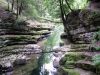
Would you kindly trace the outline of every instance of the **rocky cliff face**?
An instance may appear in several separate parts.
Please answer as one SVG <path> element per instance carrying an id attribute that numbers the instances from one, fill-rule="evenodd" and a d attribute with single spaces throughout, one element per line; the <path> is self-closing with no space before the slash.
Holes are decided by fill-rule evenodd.
<path id="1" fill-rule="evenodd" d="M 72 12 L 67 15 L 68 16 L 67 19 L 65 28 L 65 32 L 61 35 L 62 40 L 64 40 L 65 44 L 70 44 L 71 46 L 70 51 L 68 51 L 66 55 L 61 59 L 60 64 L 61 65 L 60 70 L 60 75 L 99 75 L 100 73 L 100 63 L 99 59 L 97 59 L 98 63 L 98 65 L 97 67 L 95 63 L 94 65 L 94 60 L 92 59 L 96 56 L 99 56 L 100 54 L 100 12 L 93 11 L 86 9 L 84 10 L 76 10 Z M 66 27 L 70 30 L 71 31 L 69 31 L 72 37 L 73 42 L 70 42 L 68 36 L 67 32 Z"/>
<path id="2" fill-rule="evenodd" d="M 68 26 L 68 29 L 71 31 L 69 31 L 72 36 L 72 40 L 75 41 L 72 43 L 82 44 L 80 43 L 85 43 L 86 45 L 86 43 L 90 44 L 97 40 L 100 40 L 100 33 L 99 35 L 100 29 L 100 13 L 98 12 L 93 11 L 89 10 L 76 10 L 68 14 L 66 28 Z M 65 30 L 64 36 L 65 35 L 67 35 L 66 29 Z M 63 34 L 62 37 L 63 39 Z"/>
<path id="3" fill-rule="evenodd" d="M 49 27 L 48 22 L 46 25 L 46 23 L 41 25 L 41 23 L 36 23 L 32 21 L 30 24 L 30 22 L 20 21 L 16 21 L 13 14 L 12 13 L 10 14 L 14 17 L 9 16 L 9 15 L 10 13 L 2 9 L 0 13 L 0 66 L 3 66 L 1 67 L 0 67 L 1 71 L 0 69 L 0 74 L 8 72 L 10 72 L 8 73 L 12 72 L 14 68 L 15 69 L 14 71 L 14 75 L 19 75 L 19 73 L 22 73 L 22 75 L 29 75 L 29 72 L 33 70 L 33 69 L 37 67 L 37 58 L 38 58 L 37 54 L 41 52 L 43 50 L 36 44 L 40 41 L 46 38 L 50 35 L 51 31 L 49 31 L 53 28 Z M 18 65 L 20 69 L 17 68 L 16 70 L 15 66 L 16 68 L 16 64 L 18 68 Z M 21 67 L 19 65 L 25 65 Z M 12 70 L 8 71 L 9 69 L 13 69 Z M 22 69 L 23 73 L 21 71 Z M 27 70 L 24 69 L 26 68 Z M 7 14 L 8 16 L 6 16 Z M 14 65 L 15 67 L 13 67 Z M 5 68 L 5 72 L 4 70 Z M 4 17 L 5 16 L 7 17 Z"/>

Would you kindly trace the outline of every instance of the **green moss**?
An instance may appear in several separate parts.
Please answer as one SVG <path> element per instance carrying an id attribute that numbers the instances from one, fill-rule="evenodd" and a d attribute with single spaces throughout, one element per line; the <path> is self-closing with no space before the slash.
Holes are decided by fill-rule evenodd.
<path id="1" fill-rule="evenodd" d="M 100 54 L 98 55 L 93 56 L 92 61 L 93 59 L 93 63 L 98 66 L 100 66 Z"/>
<path id="2" fill-rule="evenodd" d="M 66 69 L 65 71 L 69 72 L 68 73 L 68 75 L 80 75 L 80 74 L 72 69 Z"/>
<path id="3" fill-rule="evenodd" d="M 74 69 L 75 67 L 75 62 L 79 61 L 77 60 L 82 60 L 86 58 L 86 57 L 80 54 L 76 53 L 68 53 L 70 54 L 66 54 L 65 57 L 63 57 L 60 61 L 60 65 L 66 68 L 67 69 Z"/>
<path id="4" fill-rule="evenodd" d="M 66 54 L 65 57 L 63 57 L 60 61 L 60 65 L 64 65 L 66 62 L 67 61 L 72 61 L 70 62 L 74 61 L 73 62 L 80 60 L 85 59 L 85 56 L 82 55 L 77 53 L 69 53 L 71 54 Z"/>
<path id="5" fill-rule="evenodd" d="M 75 68 L 74 67 L 74 61 L 66 61 L 65 65 L 63 66 L 69 69 Z"/>
<path id="6" fill-rule="evenodd" d="M 9 37 L 11 36 L 7 37 L 9 40 L 20 41 L 24 40 L 28 40 L 32 39 L 32 36 L 22 35 L 17 35 L 19 36 L 15 36 Z"/>
<path id="7" fill-rule="evenodd" d="M 33 33 L 37 35 L 41 35 L 46 33 L 50 33 L 51 32 L 47 30 L 35 31 L 34 30 L 30 32 Z"/>
<path id="8" fill-rule="evenodd" d="M 7 35 L 5 36 L 0 36 L 1 39 L 5 40 L 9 40 L 7 43 L 10 44 L 21 42 L 24 42 L 22 43 L 27 42 L 37 42 L 37 39 L 41 37 L 42 36 L 38 36 L 32 35 L 34 36 L 28 35 Z M 6 46 L 6 42 L 5 44 Z"/>
<path id="9" fill-rule="evenodd" d="M 80 75 L 80 73 L 73 69 L 67 69 L 63 67 L 64 68 L 62 68 L 64 73 L 66 73 L 66 75 Z"/>
<path id="10" fill-rule="evenodd" d="M 100 51 L 100 47 L 95 47 L 97 48 L 95 49 Z"/>
<path id="11" fill-rule="evenodd" d="M 77 61 L 82 59 L 83 57 L 80 55 L 76 53 L 71 53 L 73 54 L 69 54 L 65 55 L 67 61 Z"/>

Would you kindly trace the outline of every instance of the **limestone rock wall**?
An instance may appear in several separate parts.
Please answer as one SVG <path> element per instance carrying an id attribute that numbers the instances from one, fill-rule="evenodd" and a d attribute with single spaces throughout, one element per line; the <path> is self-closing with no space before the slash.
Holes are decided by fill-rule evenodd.
<path id="1" fill-rule="evenodd" d="M 65 56 L 60 60 L 60 66 L 62 66 L 58 69 L 60 74 L 58 75 L 100 75 L 100 62 L 99 58 L 100 54 L 100 12 L 88 10 L 89 9 L 86 9 L 82 10 L 76 10 L 72 12 L 67 15 L 68 16 L 67 19 L 65 28 L 65 32 L 61 35 L 61 39 L 65 42 L 65 45 L 71 45 L 70 51 L 67 51 L 67 52 Z M 73 42 L 70 42 L 69 36 L 68 36 L 66 27 L 68 28 L 70 33 L 72 36 L 72 38 Z M 67 48 L 65 49 L 67 50 Z M 95 63 L 96 62 L 98 63 Z"/>
<path id="2" fill-rule="evenodd" d="M 5 10 L 1 12 L 0 13 L 0 75 L 3 73 L 4 74 L 11 72 L 15 72 L 12 74 L 17 75 L 21 75 L 19 74 L 25 75 L 29 75 L 33 69 L 37 68 L 37 63 L 40 51 L 41 53 L 42 51 L 42 50 L 38 44 L 37 46 L 37 43 L 43 40 L 44 39 L 45 39 L 50 35 L 51 31 L 51 29 L 53 28 L 49 27 L 48 23 L 43 24 L 39 23 L 38 24 L 33 21 L 30 23 L 31 22 L 22 21 L 18 21 L 14 18 L 10 16 L 9 15 L 6 11 Z M 4 14 L 3 15 L 5 15 L 6 17 L 2 16 L 2 14 L 2 13 L 6 13 Z M 9 69 L 13 69 L 9 71 L 8 71 Z M 20 65 L 24 65 L 25 66 L 20 66 Z M 6 16 L 6 15 L 8 15 L 8 16 Z M 16 67 L 17 65 L 17 69 Z M 13 14 L 12 15 L 13 17 Z"/>
<path id="3" fill-rule="evenodd" d="M 100 40 L 100 13 L 98 12 L 93 11 L 89 10 L 76 10 L 68 14 L 67 20 L 66 23 L 66 28 L 68 26 L 68 29 L 71 31 L 69 31 L 72 36 L 72 38 L 75 44 L 76 43 L 90 43 L 90 44 L 97 40 Z M 67 35 L 66 29 L 65 30 L 65 34 Z"/>

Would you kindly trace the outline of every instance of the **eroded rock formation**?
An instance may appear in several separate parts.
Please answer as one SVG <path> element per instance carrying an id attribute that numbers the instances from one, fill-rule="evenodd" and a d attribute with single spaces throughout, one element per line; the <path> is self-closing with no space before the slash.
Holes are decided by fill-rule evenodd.
<path id="1" fill-rule="evenodd" d="M 15 69 L 16 65 L 20 67 L 19 65 L 24 65 L 24 67 L 21 67 L 20 70 L 23 70 L 25 66 L 27 70 L 28 71 L 32 71 L 35 67 L 36 69 L 37 64 L 37 60 L 39 56 L 40 55 L 36 55 L 42 52 L 42 50 L 39 45 L 37 45 L 38 42 L 46 38 L 50 35 L 51 31 L 49 31 L 53 28 L 49 27 L 48 23 L 43 23 L 41 26 L 41 23 L 36 23 L 32 21 L 31 20 L 31 24 L 30 22 L 22 21 L 18 21 L 15 19 L 13 14 L 5 10 L 0 8 L 0 66 L 1 64 L 2 68 L 6 68 L 13 67 L 13 65 Z M 14 69 L 14 75 L 18 75 L 20 72 L 17 67 L 16 72 Z M 7 64 L 9 65 L 10 62 L 11 66 L 4 66 Z M 6 73 L 7 68 L 6 70 L 2 73 Z M 3 71 L 0 71 L 0 74 L 2 74 L 1 72 Z M 26 75 L 24 74 L 23 74 L 21 75 Z M 29 67 L 30 69 L 27 68 Z"/>
<path id="2" fill-rule="evenodd" d="M 61 35 L 62 41 L 63 39 L 66 45 L 70 44 L 71 46 L 70 52 L 69 50 L 66 55 L 61 59 L 60 63 L 61 67 L 60 66 L 59 72 L 60 74 L 58 75 L 99 75 L 100 73 L 100 63 L 99 59 L 97 59 L 98 61 L 98 67 L 95 63 L 94 65 L 94 60 L 92 59 L 96 56 L 99 56 L 100 54 L 100 12 L 96 11 L 93 11 L 89 9 L 86 9 L 82 10 L 76 10 L 68 14 L 67 21 L 67 25 L 66 23 L 67 29 L 68 27 L 70 31 L 69 31 L 72 37 L 73 42 L 70 42 L 70 39 L 67 37 L 69 37 L 67 33 L 66 26 L 65 28 L 65 32 Z"/>

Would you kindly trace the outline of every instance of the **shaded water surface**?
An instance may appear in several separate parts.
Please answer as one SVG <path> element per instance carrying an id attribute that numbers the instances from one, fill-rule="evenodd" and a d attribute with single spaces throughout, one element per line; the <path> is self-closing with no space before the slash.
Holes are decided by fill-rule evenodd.
<path id="1" fill-rule="evenodd" d="M 55 58 L 53 55 L 53 53 L 52 52 L 50 53 L 41 53 L 41 55 L 39 59 L 38 60 L 38 68 L 33 71 L 32 75 L 57 75 L 57 71 L 55 67 L 54 69 L 53 62 Z M 43 50 L 44 51 L 52 51 L 53 50 L 53 47 L 58 46 L 59 46 L 59 44 L 61 40 L 60 41 L 60 36 L 63 31 L 63 25 L 59 25 L 55 26 L 55 27 L 52 33 L 51 32 L 51 36 L 47 38 L 47 41 L 45 42 L 45 46 Z"/>

